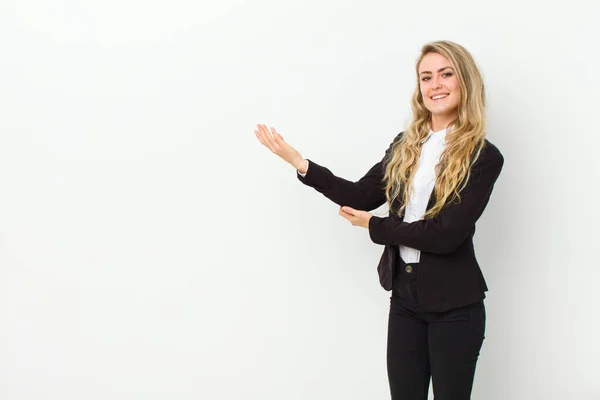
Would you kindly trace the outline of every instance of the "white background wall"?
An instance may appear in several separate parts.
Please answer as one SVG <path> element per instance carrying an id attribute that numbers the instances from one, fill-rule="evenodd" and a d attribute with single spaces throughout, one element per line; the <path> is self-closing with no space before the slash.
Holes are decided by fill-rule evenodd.
<path id="1" fill-rule="evenodd" d="M 444 1 L 415 2 L 275 1 L 64 1 L 1 0 L 0 17 L 0 398 L 7 400 L 60 399 L 389 399 L 385 360 L 389 293 L 380 288 L 375 270 L 382 248 L 369 240 L 367 229 L 353 227 L 337 213 L 338 207 L 296 179 L 294 170 L 259 144 L 252 131 L 257 122 L 275 126 L 296 149 L 347 179 L 357 179 L 380 159 L 392 138 L 409 123 L 415 58 L 424 42 L 440 39 L 456 40 L 472 52 L 484 75 L 489 101 L 489 139 L 502 150 L 506 163 L 487 210 L 477 226 L 476 251 L 489 286 L 487 331 L 474 386 L 474 400 L 599 399 L 598 248 L 599 59 L 597 48 L 600 14 L 598 2 Z"/>

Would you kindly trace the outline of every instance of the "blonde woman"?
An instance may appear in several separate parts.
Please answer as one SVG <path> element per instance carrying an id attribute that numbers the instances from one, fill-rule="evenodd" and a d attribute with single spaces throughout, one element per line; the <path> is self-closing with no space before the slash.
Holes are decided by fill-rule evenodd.
<path id="1" fill-rule="evenodd" d="M 478 356 L 484 339 L 486 317 L 484 302 L 487 286 L 475 256 L 473 241 L 476 222 L 483 213 L 503 166 L 503 155 L 485 136 L 485 91 L 480 73 L 472 57 L 464 47 L 449 41 L 436 41 L 423 46 L 416 64 L 417 83 L 412 100 L 413 119 L 407 129 L 396 136 L 382 158 L 359 181 L 353 182 L 339 177 L 313 160 L 305 159 L 272 128 L 259 124 L 254 132 L 262 144 L 297 169 L 298 179 L 340 206 L 339 214 L 356 226 L 368 229 L 370 240 L 385 247 L 377 268 L 381 287 L 391 292 L 387 345 L 387 370 L 392 399 L 426 400 L 431 378 L 436 399 L 470 399 Z M 368 213 L 385 203 L 389 205 L 389 215 L 384 218 Z"/>

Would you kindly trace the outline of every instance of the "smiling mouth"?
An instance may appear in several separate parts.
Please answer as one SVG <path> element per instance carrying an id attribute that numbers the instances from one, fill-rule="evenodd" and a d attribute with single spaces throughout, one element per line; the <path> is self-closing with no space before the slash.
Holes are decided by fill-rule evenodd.
<path id="1" fill-rule="evenodd" d="M 443 94 L 441 94 L 430 97 L 431 100 L 435 101 L 443 99 L 449 96 L 449 94 L 447 93 Z"/>

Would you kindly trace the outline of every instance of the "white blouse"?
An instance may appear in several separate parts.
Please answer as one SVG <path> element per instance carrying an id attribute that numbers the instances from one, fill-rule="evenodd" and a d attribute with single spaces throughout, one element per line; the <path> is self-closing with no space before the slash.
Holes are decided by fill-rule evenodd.
<path id="1" fill-rule="evenodd" d="M 421 220 L 425 213 L 430 197 L 435 186 L 436 178 L 435 168 L 437 165 L 446 145 L 445 138 L 447 129 L 435 132 L 430 131 L 429 135 L 425 140 L 423 145 L 421 151 L 416 173 L 413 179 L 412 186 L 413 190 L 407 202 L 403 221 L 408 223 Z M 400 245 L 399 247 L 400 257 L 407 263 L 412 263 L 419 262 L 420 258 L 420 251 L 409 247 Z"/>

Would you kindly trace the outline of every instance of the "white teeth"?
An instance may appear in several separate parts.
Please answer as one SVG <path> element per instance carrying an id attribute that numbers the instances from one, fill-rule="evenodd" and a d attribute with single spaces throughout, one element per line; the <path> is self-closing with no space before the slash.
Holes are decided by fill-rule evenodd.
<path id="1" fill-rule="evenodd" d="M 436 100 L 442 98 L 447 97 L 446 93 L 445 95 L 438 95 L 431 98 L 434 100 Z"/>

